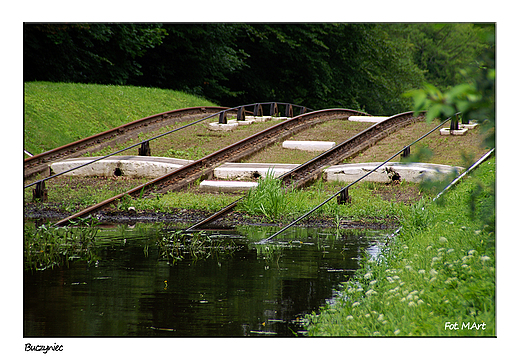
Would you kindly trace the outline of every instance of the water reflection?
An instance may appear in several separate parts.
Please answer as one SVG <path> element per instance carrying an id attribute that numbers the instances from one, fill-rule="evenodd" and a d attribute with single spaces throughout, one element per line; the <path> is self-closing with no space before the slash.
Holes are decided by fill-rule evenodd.
<path id="1" fill-rule="evenodd" d="M 99 232 L 99 239 L 103 244 L 98 262 L 90 266 L 80 262 L 73 262 L 69 266 L 34 272 L 26 272 L 24 276 L 24 336 L 287 336 L 304 332 L 300 322 L 304 315 L 317 309 L 332 297 L 334 289 L 357 269 L 359 260 L 367 249 L 372 249 L 385 234 L 374 231 L 340 231 L 298 228 L 290 229 L 274 243 L 260 245 L 255 244 L 278 229 L 265 227 L 242 227 L 234 231 L 211 232 L 210 236 L 231 238 L 235 245 L 233 252 L 221 256 L 214 254 L 205 259 L 194 259 L 187 257 L 174 263 L 161 256 L 160 249 L 156 246 L 159 229 L 112 229 Z"/>

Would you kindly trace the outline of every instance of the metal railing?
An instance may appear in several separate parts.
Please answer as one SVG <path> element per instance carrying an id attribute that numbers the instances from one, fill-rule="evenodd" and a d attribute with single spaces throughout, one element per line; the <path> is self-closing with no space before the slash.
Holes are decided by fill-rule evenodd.
<path id="1" fill-rule="evenodd" d="M 451 117 L 441 122 L 438 126 L 437 126 L 420 137 L 404 147 L 396 153 L 380 164 L 373 169 L 362 176 L 353 182 L 344 187 L 338 191 L 321 203 L 302 215 L 292 222 L 262 241 L 258 242 L 258 244 L 264 244 L 268 242 L 308 216 L 310 215 L 330 201 L 340 195 L 345 198 L 349 188 L 359 182 L 402 153 L 407 149 L 440 128 L 447 122 L 452 120 Z"/>
<path id="2" fill-rule="evenodd" d="M 199 123 L 208 119 L 218 116 L 219 118 L 219 123 L 227 123 L 226 113 L 237 110 L 237 120 L 241 120 L 245 119 L 246 107 L 254 107 L 253 116 L 263 116 L 263 109 L 262 105 L 270 105 L 269 115 L 272 116 L 278 114 L 278 105 L 282 105 L 285 106 L 285 112 L 287 116 L 293 116 L 293 110 L 295 107 L 300 109 L 300 114 L 313 110 L 302 106 L 288 103 L 274 102 L 265 102 L 263 103 L 255 103 L 246 105 L 242 105 L 217 112 L 203 118 L 182 126 L 142 141 L 122 149 L 69 169 L 34 182 L 24 186 L 24 189 L 37 185 L 37 189 L 44 189 L 44 182 L 73 171 L 118 154 L 141 145 L 141 148 L 149 146 L 149 142 Z"/>

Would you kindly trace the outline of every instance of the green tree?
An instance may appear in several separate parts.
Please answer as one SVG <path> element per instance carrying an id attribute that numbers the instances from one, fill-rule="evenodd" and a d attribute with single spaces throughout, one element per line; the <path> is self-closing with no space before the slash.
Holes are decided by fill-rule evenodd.
<path id="1" fill-rule="evenodd" d="M 160 47 L 148 52 L 142 59 L 144 76 L 135 79 L 133 83 L 138 85 L 158 87 L 179 90 L 205 97 L 214 101 L 219 101 L 225 98 L 234 98 L 237 94 L 226 82 L 230 74 L 243 70 L 244 60 L 247 56 L 235 43 L 238 25 L 214 23 L 212 24 L 167 24 L 163 26 L 168 34 L 164 39 Z"/>
<path id="2" fill-rule="evenodd" d="M 126 84 L 130 78 L 142 75 L 139 59 L 147 50 L 159 45 L 166 34 L 159 24 L 24 24 L 24 81 L 38 80 L 111 84 Z"/>
<path id="3" fill-rule="evenodd" d="M 477 60 L 481 53 L 487 45 L 482 38 L 484 29 L 480 26 L 469 23 L 414 23 L 412 24 L 390 24 L 389 29 L 390 34 L 409 42 L 412 48 L 412 54 L 414 63 L 425 72 L 426 81 L 444 90 L 465 80 L 460 70 L 475 66 Z"/>

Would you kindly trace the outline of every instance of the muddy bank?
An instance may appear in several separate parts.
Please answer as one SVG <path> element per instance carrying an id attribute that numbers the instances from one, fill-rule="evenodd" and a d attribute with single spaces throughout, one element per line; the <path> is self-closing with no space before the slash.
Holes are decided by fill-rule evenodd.
<path id="1" fill-rule="evenodd" d="M 137 223 L 158 223 L 185 225 L 187 227 L 192 225 L 213 214 L 211 212 L 199 210 L 185 209 L 174 209 L 168 212 L 152 211 L 125 211 L 113 210 L 101 211 L 95 214 L 96 219 L 102 223 L 112 223 L 127 224 L 131 225 Z M 283 227 L 294 219 L 283 219 L 279 222 L 275 223 L 267 221 L 264 217 L 252 216 L 237 212 L 233 212 L 223 217 L 204 227 L 214 229 L 233 228 L 241 225 L 274 226 Z M 34 221 L 39 224 L 52 223 L 71 215 L 70 213 L 60 211 L 58 205 L 54 206 L 50 205 L 43 208 L 39 208 L 33 204 L 26 204 L 24 211 L 24 217 L 26 221 Z M 395 219 L 380 219 L 368 218 L 361 221 L 351 221 L 344 219 L 340 221 L 339 228 L 346 229 L 389 229 L 396 228 L 398 225 Z M 307 227 L 336 228 L 338 225 L 335 219 L 324 217 L 313 217 L 303 220 L 295 226 Z"/>

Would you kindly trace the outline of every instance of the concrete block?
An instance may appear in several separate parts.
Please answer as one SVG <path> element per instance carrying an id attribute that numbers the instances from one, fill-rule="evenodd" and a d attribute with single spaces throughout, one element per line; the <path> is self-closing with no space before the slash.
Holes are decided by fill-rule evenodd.
<path id="1" fill-rule="evenodd" d="M 246 116 L 245 119 L 247 121 L 251 120 L 254 122 L 263 122 L 272 120 L 272 117 L 270 116 Z"/>
<path id="2" fill-rule="evenodd" d="M 216 131 L 231 131 L 235 129 L 239 126 L 238 122 L 235 120 L 229 120 L 227 124 L 221 124 L 218 122 L 213 122 L 208 124 L 209 130 Z"/>
<path id="3" fill-rule="evenodd" d="M 255 121 L 251 119 L 252 120 L 241 120 L 236 122 L 240 125 L 239 126 L 245 125 L 249 125 L 255 122 Z"/>
<path id="4" fill-rule="evenodd" d="M 453 135 L 458 136 L 460 136 L 465 135 L 465 134 L 468 130 L 468 128 L 462 128 L 461 130 L 459 126 L 459 130 L 455 130 L 451 131 L 450 128 L 441 128 L 440 131 L 440 135 L 445 136 Z"/>
<path id="5" fill-rule="evenodd" d="M 283 148 L 291 149 L 295 149 L 309 151 L 324 151 L 333 148 L 336 144 L 335 142 L 319 141 L 285 141 L 281 144 Z"/>
<path id="6" fill-rule="evenodd" d="M 351 116 L 347 119 L 350 121 L 367 122 L 372 122 L 377 123 L 385 120 L 389 118 L 390 117 L 374 116 Z"/>
<path id="7" fill-rule="evenodd" d="M 437 164 L 415 163 L 405 163 L 389 162 L 381 167 L 361 181 L 381 182 L 386 183 L 395 180 L 404 180 L 417 183 L 427 179 L 432 179 L 446 175 L 456 171 L 458 175 L 464 170 L 463 168 Z M 348 183 L 355 181 L 372 170 L 377 167 L 380 163 L 361 163 L 357 164 L 346 164 L 331 166 L 325 170 L 323 178 L 327 181 L 340 181 Z"/>
<path id="8" fill-rule="evenodd" d="M 280 164 L 258 163 L 226 163 L 214 169 L 214 177 L 218 179 L 239 180 L 255 180 L 266 177 L 268 172 L 270 172 L 276 177 L 278 177 L 300 165 L 296 164 Z"/>
<path id="9" fill-rule="evenodd" d="M 459 128 L 468 129 L 473 129 L 479 125 L 477 122 L 471 121 L 470 120 L 469 124 L 459 124 Z"/>
<path id="10" fill-rule="evenodd" d="M 66 174 L 68 176 L 104 176 L 109 177 L 113 176 L 146 177 L 153 178 L 165 175 L 175 170 L 192 162 L 191 160 L 143 156 L 113 156 L 90 164 Z M 54 163 L 50 165 L 52 173 L 60 173 L 100 158 L 101 157 L 84 157 L 82 158 L 73 158 Z"/>
<path id="11" fill-rule="evenodd" d="M 245 192 L 252 188 L 256 187 L 258 185 L 256 182 L 236 181 L 211 180 L 205 180 L 200 183 L 199 189 L 202 191 L 211 192 L 221 192 L 230 193 Z"/>

